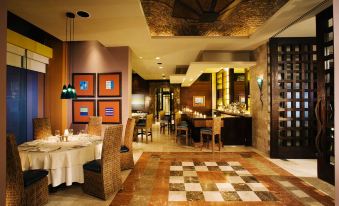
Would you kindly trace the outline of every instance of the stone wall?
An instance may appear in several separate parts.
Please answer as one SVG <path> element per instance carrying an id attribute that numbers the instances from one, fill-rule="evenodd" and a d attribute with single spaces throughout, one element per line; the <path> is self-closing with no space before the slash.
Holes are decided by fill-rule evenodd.
<path id="1" fill-rule="evenodd" d="M 268 80 L 267 51 L 268 47 L 266 43 L 257 48 L 255 51 L 256 66 L 250 68 L 250 98 L 251 103 L 250 107 L 252 118 L 252 138 L 253 146 L 264 153 L 269 154 L 270 144 L 270 134 L 269 130 L 270 120 L 269 105 Z M 264 80 L 262 90 L 263 94 L 262 98 L 263 104 L 261 103 L 260 98 L 260 93 L 257 81 L 257 76 L 261 76 Z"/>

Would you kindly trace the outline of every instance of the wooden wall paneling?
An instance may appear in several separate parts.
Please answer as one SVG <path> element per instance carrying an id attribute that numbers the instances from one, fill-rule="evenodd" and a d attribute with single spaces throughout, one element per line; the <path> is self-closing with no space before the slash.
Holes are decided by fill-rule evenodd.
<path id="1" fill-rule="evenodd" d="M 180 97 L 180 101 L 182 106 L 187 106 L 195 111 L 201 112 L 206 114 L 210 114 L 212 109 L 212 85 L 211 81 L 204 82 L 200 81 L 198 81 L 194 83 L 189 87 L 183 87 L 181 88 Z M 193 96 L 205 96 L 205 107 L 193 107 Z"/>
<path id="2" fill-rule="evenodd" d="M 235 87 L 234 82 L 235 77 L 234 74 L 234 69 L 229 69 L 229 98 L 230 102 L 229 103 L 235 102 L 234 101 L 235 94 L 234 87 Z"/>

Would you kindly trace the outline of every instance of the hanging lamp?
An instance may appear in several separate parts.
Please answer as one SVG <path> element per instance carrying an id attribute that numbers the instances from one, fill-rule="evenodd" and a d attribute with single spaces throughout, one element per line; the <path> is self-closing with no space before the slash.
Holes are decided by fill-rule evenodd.
<path id="1" fill-rule="evenodd" d="M 65 54 L 65 69 L 68 65 L 69 77 L 69 79 L 72 72 L 73 67 L 72 50 L 72 43 L 74 40 L 74 24 L 75 14 L 71 12 L 67 12 L 66 15 L 66 42 L 68 43 L 67 48 Z M 61 94 L 61 99 L 76 99 L 77 96 L 76 93 L 75 87 L 69 82 L 68 86 L 67 87 L 65 83 L 63 86 Z M 67 41 L 68 39 L 68 31 L 69 33 L 69 42 Z M 67 56 L 68 54 L 68 58 Z"/>

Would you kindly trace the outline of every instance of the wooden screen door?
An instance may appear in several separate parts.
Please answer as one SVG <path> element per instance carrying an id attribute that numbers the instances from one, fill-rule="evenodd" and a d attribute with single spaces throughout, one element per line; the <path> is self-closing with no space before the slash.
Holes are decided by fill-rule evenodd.
<path id="1" fill-rule="evenodd" d="M 317 26 L 318 64 L 318 76 L 317 80 L 318 98 L 316 110 L 318 127 L 316 141 L 316 146 L 318 154 L 318 177 L 334 185 L 335 167 L 334 144 L 334 96 L 334 48 L 333 19 L 333 7 L 329 7 L 329 8 L 318 14 L 316 18 Z"/>
<path id="2" fill-rule="evenodd" d="M 315 149 L 316 123 L 314 113 L 314 109 L 316 98 L 316 61 L 317 55 L 315 38 L 271 38 L 269 44 L 270 59 L 271 107 L 271 127 L 270 154 L 272 158 L 315 158 Z"/>

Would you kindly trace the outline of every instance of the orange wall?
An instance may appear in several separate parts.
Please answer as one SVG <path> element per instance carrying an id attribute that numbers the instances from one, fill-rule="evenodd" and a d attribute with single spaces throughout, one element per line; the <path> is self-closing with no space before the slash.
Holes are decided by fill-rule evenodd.
<path id="1" fill-rule="evenodd" d="M 5 205 L 5 190 L 6 182 L 5 184 L 6 176 L 6 35 L 7 19 L 6 0 L 2 0 L 0 3 L 0 115 L 0 171 L 0 206 Z"/>
<path id="2" fill-rule="evenodd" d="M 65 44 L 61 42 L 52 42 L 53 54 L 53 58 L 50 60 L 45 78 L 45 116 L 51 118 L 51 123 L 53 134 L 55 130 L 59 130 L 63 131 L 67 126 L 67 100 L 61 100 L 60 95 L 62 88 L 66 81 L 67 76 L 64 64 L 65 60 L 64 53 L 65 48 Z"/>

